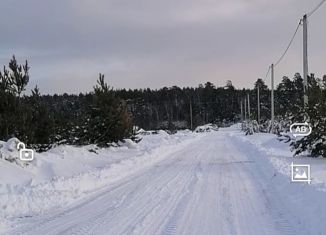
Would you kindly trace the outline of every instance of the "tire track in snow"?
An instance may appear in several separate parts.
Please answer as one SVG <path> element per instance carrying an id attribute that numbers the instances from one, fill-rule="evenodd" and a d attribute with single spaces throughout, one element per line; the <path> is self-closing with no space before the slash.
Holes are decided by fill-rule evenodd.
<path id="1" fill-rule="evenodd" d="M 273 181 L 273 177 L 267 176 L 264 168 L 261 161 L 267 161 L 267 159 L 263 159 L 259 158 L 261 156 L 255 156 L 255 152 L 252 152 L 250 155 L 246 156 L 254 160 L 253 164 L 245 164 L 244 168 L 250 177 L 250 181 L 255 183 L 255 188 L 257 189 L 257 193 L 259 197 L 264 204 L 265 210 L 271 218 L 269 223 L 268 230 L 273 231 L 277 230 L 279 234 L 289 235 L 306 234 L 304 231 L 298 229 L 293 223 L 294 218 L 288 213 L 287 209 L 288 205 L 284 204 L 284 203 L 279 193 L 275 190 L 275 186 Z M 237 142 L 229 141 L 229 146 L 234 149 L 235 153 L 240 153 L 239 145 L 237 145 Z"/>
<path id="2" fill-rule="evenodd" d="M 179 175 L 175 175 L 170 178 L 166 178 L 163 182 L 163 175 L 159 175 L 156 177 L 146 175 L 138 182 L 132 182 L 132 184 L 137 184 L 137 187 L 135 188 L 127 194 L 128 200 L 125 200 L 123 204 L 119 205 L 115 210 L 105 209 L 105 211 L 97 216 L 96 218 L 92 218 L 92 221 L 88 222 L 85 226 L 84 231 L 88 231 L 88 234 L 98 234 L 97 230 L 100 230 L 102 225 L 106 225 L 108 221 L 112 221 L 116 211 L 118 214 L 118 209 L 125 204 L 126 205 L 131 205 L 134 201 L 138 202 L 142 200 L 146 197 L 153 197 L 160 193 L 162 186 L 177 177 Z M 162 182 L 157 184 L 156 184 L 154 188 L 143 184 L 144 178 L 149 178 L 147 177 L 151 177 L 157 182 Z M 142 208 L 145 207 L 149 208 L 148 204 L 146 202 L 142 203 L 139 203 L 136 208 L 130 209 L 132 211 L 139 217 L 139 211 L 142 211 Z M 72 228 L 66 231 L 62 234 L 69 234 L 77 230 L 81 225 L 77 224 Z M 133 221 L 125 221 L 120 227 L 129 227 L 129 224 Z M 126 189 L 123 187 L 122 191 Z M 132 230 L 131 228 L 127 230 Z"/>
<path id="3" fill-rule="evenodd" d="M 137 227 L 141 227 L 141 223 L 148 217 L 150 220 L 151 215 L 158 211 L 161 215 L 162 211 L 158 210 L 163 206 L 156 206 L 162 204 L 165 209 L 168 202 L 168 198 L 172 198 L 172 199 L 176 196 L 175 192 L 170 193 L 168 188 L 174 188 L 180 191 L 182 184 L 188 183 L 187 177 L 185 177 L 184 172 L 190 174 L 185 170 L 178 171 L 168 172 L 165 174 L 160 174 L 158 178 L 153 177 L 152 172 L 147 176 L 152 179 L 153 184 L 148 184 L 147 189 L 143 190 L 143 193 L 136 197 L 130 200 L 131 206 L 133 201 L 143 203 L 137 203 L 137 208 L 131 207 L 127 210 L 135 212 L 133 218 L 125 219 L 129 216 L 120 216 L 124 218 L 125 222 L 121 223 L 112 225 L 113 227 L 114 233 L 121 234 L 131 234 Z M 164 167 L 170 167 L 177 164 L 183 164 L 181 160 L 177 158 L 173 162 L 169 162 L 160 164 Z M 102 226 L 94 226 L 95 229 L 89 230 L 93 234 L 104 234 L 100 232 Z M 104 217 L 109 221 L 114 218 L 103 216 Z M 162 172 L 162 169 L 156 169 L 157 172 Z M 144 203 L 144 198 L 146 199 Z M 109 225 L 103 223 L 107 226 Z M 162 181 L 161 179 L 165 179 Z M 148 193 L 144 192 L 148 191 Z"/>
<path id="4" fill-rule="evenodd" d="M 190 183 L 184 195 L 180 198 L 178 203 L 174 209 L 170 214 L 167 221 L 164 226 L 163 230 L 162 235 L 172 235 L 177 234 L 177 230 L 178 220 L 181 216 L 181 215 L 185 213 L 186 207 L 189 206 L 190 196 L 194 191 L 194 189 L 197 183 L 202 180 L 202 172 L 201 163 L 200 161 L 194 171 L 194 174 Z"/>
<path id="5" fill-rule="evenodd" d="M 124 180 L 78 205 L 63 212 L 46 218 L 39 217 L 41 226 L 37 228 L 30 226 L 31 230 L 25 234 L 41 235 L 46 234 L 89 234 L 94 235 L 98 234 L 127 235 L 131 234 L 150 235 L 154 234 L 171 235 L 207 235 L 214 234 L 228 235 L 239 234 L 243 235 L 284 234 L 291 234 L 293 230 L 286 213 L 286 207 L 282 208 L 282 204 L 277 202 L 281 195 L 271 195 L 278 192 L 271 190 L 264 192 L 266 178 L 259 179 L 263 172 L 255 172 L 260 166 L 251 158 L 239 150 L 227 137 L 227 132 L 221 131 L 207 134 L 196 142 L 181 151 L 176 152 L 169 158 Z M 36 222 L 35 218 L 28 221 Z"/>
<path id="6" fill-rule="evenodd" d="M 47 234 L 62 234 L 62 227 L 68 227 L 64 231 L 68 233 L 71 228 L 81 226 L 92 227 L 86 223 L 91 223 L 88 218 L 100 214 L 104 216 L 105 212 L 101 212 L 102 208 L 97 208 L 98 211 L 94 211 L 93 200 L 97 203 L 103 202 L 104 206 L 108 195 L 112 195 L 118 199 L 128 192 L 126 189 L 131 190 L 127 198 L 132 198 L 133 194 L 132 193 L 142 192 L 143 194 L 148 191 L 152 191 L 153 197 L 161 190 L 163 185 L 168 183 L 174 177 L 182 173 L 176 171 L 175 174 L 168 175 L 161 174 L 162 170 L 159 166 L 169 167 L 175 164 L 174 160 L 175 156 L 170 156 L 172 157 L 161 162 L 149 172 L 147 171 L 139 173 L 130 179 L 124 180 L 119 184 L 104 191 L 94 197 L 83 202 L 78 205 L 67 210 L 48 217 L 40 221 L 37 217 L 31 219 L 31 225 L 27 226 L 19 232 L 13 234 L 36 234 L 30 231 L 42 231 L 42 228 L 51 230 Z M 155 182 L 154 186 L 149 187 L 147 184 L 144 184 L 149 178 Z M 176 157 L 184 156 L 184 150 L 180 150 L 175 152 Z M 137 198 L 133 198 L 133 200 L 141 201 L 141 195 Z M 112 214 L 108 209 L 107 214 Z M 33 226 L 38 222 L 38 227 Z M 71 218 L 62 220 L 61 218 Z M 180 160 L 177 157 L 176 162 Z M 76 211 L 78 211 L 78 215 L 76 216 Z M 166 180 L 162 180 L 165 176 Z M 111 207 L 115 207 L 114 203 Z M 83 224 L 79 222 L 84 221 Z M 159 183 L 159 182 L 161 182 L 161 187 Z M 145 188 L 145 190 L 139 190 Z"/>
<path id="7" fill-rule="evenodd" d="M 168 189 L 169 195 L 166 201 L 161 203 L 161 209 L 150 215 L 145 216 L 141 223 L 139 224 L 133 232 L 133 234 L 159 234 L 162 229 L 161 226 L 164 222 L 176 209 L 180 203 L 180 201 L 183 201 L 187 194 L 190 192 L 196 170 L 196 164 L 193 164 L 194 160 L 198 158 L 199 154 L 195 153 L 188 159 L 178 162 L 172 169 L 174 172 L 176 166 L 181 173 L 180 176 L 175 182 L 169 182 L 167 186 L 162 189 L 163 192 Z M 153 220 L 153 218 L 160 218 L 160 220 Z M 152 223 L 145 221 L 149 221 L 152 220 Z M 179 169 L 178 164 L 181 164 Z"/>

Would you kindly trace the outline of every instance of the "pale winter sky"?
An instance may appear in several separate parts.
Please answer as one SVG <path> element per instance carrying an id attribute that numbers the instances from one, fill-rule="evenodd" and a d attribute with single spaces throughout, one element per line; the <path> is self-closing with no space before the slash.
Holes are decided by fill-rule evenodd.
<path id="1" fill-rule="evenodd" d="M 100 72 L 105 74 L 107 82 L 115 88 L 157 88 L 165 86 L 193 86 L 210 81 L 219 86 L 225 85 L 226 80 L 231 80 L 237 88 L 251 87 L 257 78 L 265 76 L 269 64 L 276 61 L 287 45 L 300 18 L 316 6 L 321 0 L 146 0 L 31 0 L 27 1 L 15 0 L 1 0 L 0 28 L 1 32 L 0 43 L 0 66 L 5 65 L 14 53 L 20 62 L 28 58 L 31 68 L 31 80 L 29 89 L 37 84 L 43 93 L 83 92 L 91 90 Z M 326 2 L 309 20 L 309 70 L 320 77 L 326 73 Z M 277 82 L 284 75 L 292 76 L 296 71 L 302 73 L 302 27 L 299 32 L 288 54 L 276 70 Z"/>

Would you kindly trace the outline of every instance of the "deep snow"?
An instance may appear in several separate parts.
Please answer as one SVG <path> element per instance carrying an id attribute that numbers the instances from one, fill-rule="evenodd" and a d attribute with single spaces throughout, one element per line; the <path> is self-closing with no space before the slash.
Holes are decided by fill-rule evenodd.
<path id="1" fill-rule="evenodd" d="M 0 233 L 8 227 L 13 218 L 33 216 L 33 215 L 46 212 L 55 208 L 68 206 L 72 203 L 109 184 L 138 171 L 146 168 L 162 160 L 170 153 L 202 137 L 200 135 L 187 131 L 181 131 L 174 135 L 169 135 L 164 131 L 160 131 L 156 134 L 145 134 L 141 136 L 142 140 L 137 144 L 129 140 L 119 144 L 119 147 L 111 147 L 108 149 L 103 149 L 92 146 L 81 147 L 65 146 L 61 146 L 53 149 L 45 153 L 35 154 L 35 159 L 32 163 L 25 167 L 3 160 L 4 156 L 19 156 L 18 150 L 14 150 L 13 140 L 5 143 L 0 151 L 1 158 L 0 160 Z"/>
<path id="2" fill-rule="evenodd" d="M 109 149 L 96 149 L 97 154 L 89 151 L 95 146 L 80 147 L 62 146 L 45 153 L 36 155 L 36 161 L 31 165 L 24 168 L 0 159 L 0 233 L 7 234 L 115 234 L 251 234 L 325 234 L 326 228 L 326 203 L 324 199 L 326 195 L 326 163 L 325 159 L 294 158 L 287 144 L 278 141 L 275 135 L 267 134 L 257 134 L 247 137 L 234 126 L 207 133 L 195 133 L 183 131 L 171 136 L 161 130 L 158 135 L 145 135 L 140 143 L 136 144 L 128 141 L 121 147 L 113 147 Z M 312 185 L 290 182 L 290 163 L 310 163 L 312 167 Z"/>

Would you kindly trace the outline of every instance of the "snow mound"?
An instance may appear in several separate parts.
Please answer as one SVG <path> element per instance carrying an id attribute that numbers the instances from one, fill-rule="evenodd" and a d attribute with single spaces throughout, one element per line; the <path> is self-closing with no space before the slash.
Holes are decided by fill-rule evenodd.
<path id="1" fill-rule="evenodd" d="M 284 143 L 277 140 L 277 135 L 266 133 L 259 133 L 249 136 L 245 136 L 239 131 L 235 131 L 229 134 L 230 138 L 234 144 L 242 152 L 250 156 L 256 166 L 253 176 L 257 179 L 262 180 L 263 186 L 264 184 L 267 190 L 272 190 L 275 197 L 271 197 L 269 202 L 274 203 L 273 201 L 282 203 L 286 209 L 286 213 L 293 215 L 293 220 L 289 221 L 299 230 L 308 231 L 302 234 L 324 234 L 319 231 L 325 231 L 325 219 L 324 212 L 326 209 L 325 197 L 326 187 L 326 161 L 322 158 L 311 158 L 302 156 L 298 157 L 293 157 L 289 144 Z M 291 163 L 296 164 L 309 164 L 311 167 L 311 184 L 303 183 L 291 182 Z M 281 197 L 276 195 L 283 195 Z"/>
<path id="2" fill-rule="evenodd" d="M 157 131 L 156 134 L 144 135 L 139 143 L 135 143 L 128 139 L 121 142 L 117 145 L 109 148 L 101 148 L 91 145 L 82 147 L 66 146 L 60 146 L 43 153 L 35 153 L 35 158 L 32 164 L 30 164 L 23 168 L 4 159 L 17 159 L 18 153 L 15 147 L 19 140 L 13 138 L 7 142 L 1 142 L 1 155 L 3 159 L 0 159 L 0 222 L 0 232 L 6 225 L 5 221 L 11 220 L 21 216 L 30 216 L 50 210 L 65 207 L 84 197 L 106 186 L 153 165 L 163 160 L 172 153 L 181 149 L 195 141 L 202 136 L 188 131 L 181 131 L 173 135 L 169 135 L 166 131 Z"/>
<path id="3" fill-rule="evenodd" d="M 18 143 L 20 143 L 19 139 L 15 138 L 12 138 L 7 141 L 8 142 L 0 141 L 0 159 L 2 159 L 12 163 L 16 163 L 18 165 L 22 167 L 24 167 L 29 164 L 28 163 L 20 161 L 19 156 L 19 152 L 17 148 Z"/>
<path id="4" fill-rule="evenodd" d="M 195 129 L 195 132 L 200 133 L 205 132 L 218 131 L 218 126 L 215 124 L 205 124 L 207 125 L 199 126 Z"/>

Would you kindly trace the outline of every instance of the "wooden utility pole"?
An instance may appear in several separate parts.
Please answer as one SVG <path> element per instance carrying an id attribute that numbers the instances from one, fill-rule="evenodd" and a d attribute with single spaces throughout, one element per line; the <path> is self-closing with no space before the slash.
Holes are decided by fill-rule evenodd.
<path id="1" fill-rule="evenodd" d="M 241 113 L 241 120 L 243 123 L 244 118 L 243 117 L 243 100 L 241 97 L 240 103 L 241 107 L 240 105 Z"/>
<path id="2" fill-rule="evenodd" d="M 247 104 L 246 97 L 244 97 L 244 106 L 245 116 L 245 120 L 247 120 Z"/>
<path id="3" fill-rule="evenodd" d="M 304 106 L 307 106 L 308 104 L 308 32 L 307 19 L 307 15 L 304 15 L 303 18 L 302 22 L 303 26 L 303 68 L 304 92 Z"/>
<path id="4" fill-rule="evenodd" d="M 192 106 L 192 102 L 190 98 L 190 108 L 189 106 L 190 110 L 190 127 L 192 131 L 193 129 L 193 115 Z"/>
<path id="5" fill-rule="evenodd" d="M 248 115 L 249 121 L 251 117 L 250 106 L 250 98 L 249 93 L 247 93 L 248 107 Z"/>
<path id="6" fill-rule="evenodd" d="M 257 117 L 257 121 L 259 125 L 260 123 L 260 85 L 261 84 L 257 83 L 257 110 L 258 112 Z"/>
<path id="7" fill-rule="evenodd" d="M 270 131 L 274 130 L 273 129 L 274 123 L 274 64 L 272 64 L 271 67 L 271 129 Z"/>

